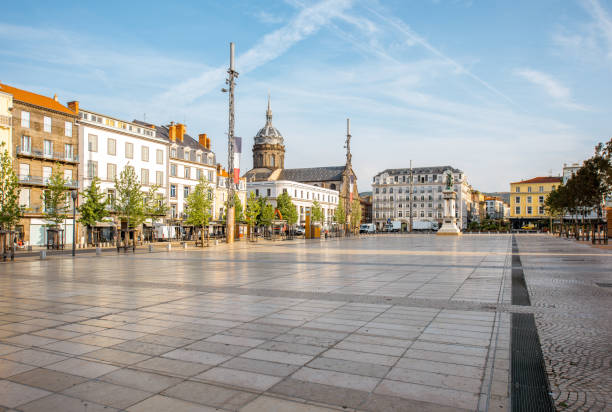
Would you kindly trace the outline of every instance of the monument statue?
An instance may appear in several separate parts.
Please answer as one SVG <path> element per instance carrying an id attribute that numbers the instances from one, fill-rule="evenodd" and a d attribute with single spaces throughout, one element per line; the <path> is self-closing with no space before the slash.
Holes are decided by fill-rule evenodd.
<path id="1" fill-rule="evenodd" d="M 446 174 L 446 179 L 445 177 L 446 183 L 446 190 L 453 190 L 454 181 L 452 173 L 452 171 L 448 170 L 444 173 Z"/>

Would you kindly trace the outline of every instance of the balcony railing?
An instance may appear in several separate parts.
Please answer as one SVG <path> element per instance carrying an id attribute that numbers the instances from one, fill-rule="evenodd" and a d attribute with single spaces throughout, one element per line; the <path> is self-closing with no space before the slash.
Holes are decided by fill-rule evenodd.
<path id="1" fill-rule="evenodd" d="M 19 174 L 18 179 L 19 183 L 24 185 L 41 186 L 48 186 L 50 179 L 49 177 L 26 175 Z M 77 181 L 73 180 L 69 180 L 65 182 L 68 189 L 77 189 L 79 186 Z"/>
<path id="2" fill-rule="evenodd" d="M 10 116 L 0 115 L 0 127 L 11 127 L 11 118 Z"/>
<path id="3" fill-rule="evenodd" d="M 56 152 L 50 153 L 46 153 L 40 150 L 34 149 L 26 149 L 24 150 L 21 146 L 17 146 L 16 151 L 17 155 L 45 159 L 65 162 L 78 163 L 78 155 L 67 156 L 66 153 Z"/>

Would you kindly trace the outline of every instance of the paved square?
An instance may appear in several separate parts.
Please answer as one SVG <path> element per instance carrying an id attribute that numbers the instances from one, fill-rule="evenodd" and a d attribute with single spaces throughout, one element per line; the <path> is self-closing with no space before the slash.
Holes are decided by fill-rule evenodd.
<path id="1" fill-rule="evenodd" d="M 511 305 L 512 237 L 508 235 L 443 238 L 426 235 L 399 235 L 323 241 L 263 243 L 166 252 L 56 258 L 11 263 L 0 265 L 0 388 L 0 406 L 24 411 L 45 410 L 153 410 L 302 411 L 347 410 L 372 411 L 507 410 L 509 406 L 510 312 L 527 310 L 546 317 L 551 308 L 518 308 Z M 549 252 L 526 258 L 525 277 L 529 273 L 528 263 Z M 537 286 L 530 285 L 530 293 L 537 297 Z M 609 254 L 597 251 L 605 261 Z M 544 241 L 562 242 L 545 236 Z"/>

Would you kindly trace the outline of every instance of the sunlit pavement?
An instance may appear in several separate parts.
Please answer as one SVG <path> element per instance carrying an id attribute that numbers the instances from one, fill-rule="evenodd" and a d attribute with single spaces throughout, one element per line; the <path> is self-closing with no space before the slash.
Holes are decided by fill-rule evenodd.
<path id="1" fill-rule="evenodd" d="M 609 252 L 545 236 L 517 237 L 533 306 L 511 306 L 511 235 L 472 235 L 453 238 L 424 235 L 394 235 L 341 240 L 264 243 L 154 253 L 86 255 L 0 264 L 0 405 L 22 411 L 213 411 L 305 411 L 350 410 L 371 411 L 506 410 L 509 406 L 510 312 L 535 313 L 549 373 L 577 359 L 583 374 L 590 373 L 571 348 L 580 347 L 582 328 L 597 328 L 597 340 L 587 343 L 596 357 L 610 350 L 611 290 L 594 285 L 611 281 Z M 556 376 L 550 380 L 557 402 L 580 408 L 572 393 L 591 393 L 591 387 L 579 387 Z M 611 388 L 604 355 L 600 359 L 599 384 Z M 606 393 L 588 404 L 595 410 L 611 406 Z M 562 330 L 567 353 L 552 342 Z"/>

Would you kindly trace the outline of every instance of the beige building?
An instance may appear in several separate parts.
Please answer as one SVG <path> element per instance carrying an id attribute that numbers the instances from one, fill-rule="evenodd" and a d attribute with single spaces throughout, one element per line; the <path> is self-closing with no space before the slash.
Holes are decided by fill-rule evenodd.
<path id="1" fill-rule="evenodd" d="M 8 151 L 9 156 L 12 156 L 12 131 L 11 112 L 13 105 L 13 100 L 12 95 L 6 92 L 0 92 L 0 146 L 4 145 L 4 150 Z"/>
<path id="2" fill-rule="evenodd" d="M 13 95 L 12 124 L 12 150 L 14 158 L 14 166 L 21 186 L 20 203 L 24 208 L 25 213 L 18 226 L 19 238 L 31 245 L 42 245 L 46 243 L 46 226 L 49 222 L 44 219 L 43 193 L 53 172 L 57 167 L 61 169 L 69 189 L 78 189 L 78 130 L 76 121 L 77 115 L 73 110 L 59 103 L 56 96 L 51 98 L 2 84 L 0 84 L 0 91 Z M 65 243 L 72 243 L 72 220 L 68 219 L 63 226 Z"/>

